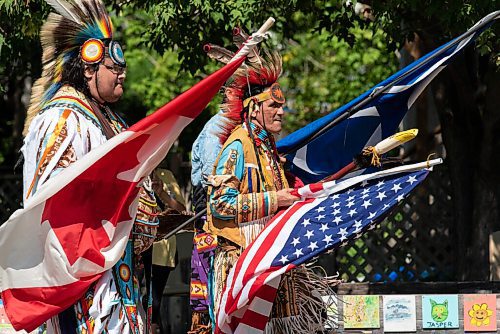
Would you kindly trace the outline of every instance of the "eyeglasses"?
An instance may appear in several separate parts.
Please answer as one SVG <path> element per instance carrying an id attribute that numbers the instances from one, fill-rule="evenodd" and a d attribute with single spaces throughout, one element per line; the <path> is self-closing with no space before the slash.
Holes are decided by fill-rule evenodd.
<path id="1" fill-rule="evenodd" d="M 126 72 L 126 67 L 115 64 L 111 65 L 107 65 L 103 63 L 102 64 L 102 65 L 113 73 L 113 74 L 120 75 Z"/>

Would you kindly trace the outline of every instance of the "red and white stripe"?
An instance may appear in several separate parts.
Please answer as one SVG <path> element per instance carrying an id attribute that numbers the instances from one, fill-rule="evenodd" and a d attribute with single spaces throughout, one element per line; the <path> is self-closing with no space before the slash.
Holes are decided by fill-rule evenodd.
<path id="1" fill-rule="evenodd" d="M 242 254 L 228 277 L 217 317 L 216 333 L 262 333 L 268 320 L 282 274 L 292 269 L 295 265 L 291 264 L 281 267 L 271 267 L 271 264 L 281 251 L 282 247 L 277 245 L 284 245 L 298 221 L 299 218 L 324 199 L 306 199 L 279 213 L 266 227 L 256 239 Z"/>

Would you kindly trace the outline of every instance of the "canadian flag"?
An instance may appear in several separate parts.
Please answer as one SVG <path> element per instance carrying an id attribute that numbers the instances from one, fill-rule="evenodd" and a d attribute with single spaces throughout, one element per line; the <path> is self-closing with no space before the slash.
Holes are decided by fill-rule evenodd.
<path id="1" fill-rule="evenodd" d="M 181 131 L 202 111 L 224 83 L 243 62 L 244 57 L 240 57 L 209 76 L 154 113 L 100 146 L 41 186 L 35 195 L 26 201 L 24 208 L 16 211 L 0 229 L 0 290 L 7 315 L 15 329 L 31 331 L 48 319 L 72 305 L 104 272 L 112 267 L 123 254 L 133 223 L 137 208 L 137 199 L 140 183 L 162 160 Z"/>

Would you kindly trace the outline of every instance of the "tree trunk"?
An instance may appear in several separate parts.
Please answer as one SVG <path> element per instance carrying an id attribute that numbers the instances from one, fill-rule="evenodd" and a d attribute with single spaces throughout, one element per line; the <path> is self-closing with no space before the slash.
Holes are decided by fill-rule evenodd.
<path id="1" fill-rule="evenodd" d="M 434 94 L 442 127 L 443 139 L 446 149 L 451 181 L 452 182 L 457 248 L 457 279 L 462 280 L 489 280 L 489 237 L 495 222 L 499 221 L 498 206 L 498 191 L 499 185 L 494 167 L 498 161 L 498 155 L 493 155 L 493 150 L 499 151 L 495 146 L 495 128 L 498 135 L 499 115 L 493 110 L 498 104 L 498 93 L 494 95 L 495 87 L 492 83 L 487 86 L 481 83 L 482 75 L 475 72 L 472 65 L 478 61 L 468 49 L 465 56 L 461 56 L 445 69 L 434 86 Z M 488 88 L 485 94 L 481 94 L 481 88 Z M 484 95 L 484 101 L 477 99 Z"/>

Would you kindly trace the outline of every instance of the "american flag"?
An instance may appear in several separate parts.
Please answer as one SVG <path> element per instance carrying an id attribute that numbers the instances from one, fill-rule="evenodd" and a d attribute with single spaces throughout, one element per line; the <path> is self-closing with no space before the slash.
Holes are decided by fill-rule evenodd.
<path id="1" fill-rule="evenodd" d="M 327 251 L 344 246 L 351 240 L 358 238 L 367 230 L 372 229 L 389 213 L 390 209 L 402 201 L 429 174 L 429 169 L 416 169 L 409 165 L 406 173 L 399 168 L 355 177 L 339 183 L 333 182 L 312 184 L 299 189 L 302 200 L 276 215 L 251 245 L 243 253 L 231 271 L 227 281 L 217 316 L 216 333 L 262 333 L 268 320 L 280 280 L 280 275 Z"/>

